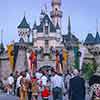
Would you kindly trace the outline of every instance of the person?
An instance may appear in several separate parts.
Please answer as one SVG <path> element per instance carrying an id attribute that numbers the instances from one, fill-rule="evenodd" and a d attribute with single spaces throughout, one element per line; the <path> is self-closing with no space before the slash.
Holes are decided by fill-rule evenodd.
<path id="1" fill-rule="evenodd" d="M 31 81 L 27 84 L 29 84 L 28 87 L 28 91 L 27 89 L 28 93 L 28 100 L 32 100 L 32 82 Z"/>
<path id="2" fill-rule="evenodd" d="M 17 79 L 19 76 L 19 74 L 17 70 L 14 74 L 14 95 L 16 95 L 16 85 Z"/>
<path id="3" fill-rule="evenodd" d="M 33 72 L 33 76 L 31 80 L 32 82 L 32 95 L 34 98 L 34 100 L 37 100 L 38 96 L 39 88 L 38 84 L 37 79 L 34 73 Z"/>
<path id="4" fill-rule="evenodd" d="M 22 72 L 22 77 L 20 81 L 20 86 L 21 84 L 20 91 L 20 100 L 27 100 L 27 94 L 28 90 L 27 92 L 28 84 L 28 83 L 26 79 L 26 75 L 25 72 Z"/>
<path id="5" fill-rule="evenodd" d="M 22 73 L 21 71 L 20 75 L 18 75 L 16 83 L 17 95 L 19 98 L 20 96 L 20 90 L 21 84 L 21 80 L 23 76 L 22 77 Z"/>
<path id="6" fill-rule="evenodd" d="M 26 80 L 30 81 L 31 80 L 30 75 L 27 69 L 25 71 L 26 76 Z"/>
<path id="7" fill-rule="evenodd" d="M 70 79 L 69 86 L 69 95 L 68 96 L 69 100 L 85 100 L 85 80 L 79 76 L 79 71 L 76 69 L 74 69 L 73 74 L 74 72 L 74 77 Z"/>
<path id="8" fill-rule="evenodd" d="M 35 75 L 37 79 L 38 84 L 42 83 L 41 82 L 42 72 L 43 71 L 39 70 L 37 71 L 36 71 Z"/>
<path id="9" fill-rule="evenodd" d="M 41 85 L 40 83 L 40 88 L 42 99 L 43 100 L 48 100 L 49 94 L 48 81 L 47 74 L 46 70 L 43 70 L 42 73 L 42 77 L 40 79 Z"/>
<path id="10" fill-rule="evenodd" d="M 71 73 L 70 73 L 68 69 L 67 72 L 64 77 L 64 85 L 66 90 L 68 91 L 69 89 L 69 82 L 72 77 Z"/>
<path id="11" fill-rule="evenodd" d="M 48 100 L 50 95 L 50 91 L 48 86 L 44 86 L 44 89 L 41 94 L 42 98 L 42 100 Z"/>
<path id="12" fill-rule="evenodd" d="M 51 78 L 51 84 L 53 96 L 53 100 L 63 100 L 63 92 L 64 86 L 63 77 L 53 69 L 52 71 L 52 75 L 53 75 Z"/>
<path id="13" fill-rule="evenodd" d="M 14 82 L 14 78 L 12 73 L 11 73 L 7 80 L 8 84 L 8 94 L 11 94 L 13 92 Z"/>
<path id="14" fill-rule="evenodd" d="M 3 85 L 3 89 L 6 94 L 8 91 L 8 84 L 7 77 L 3 77 L 5 78 L 2 80 Z"/>
<path id="15" fill-rule="evenodd" d="M 100 100 L 100 74 L 96 73 L 92 75 L 89 80 L 89 85 L 90 89 L 89 93 L 90 97 L 90 100 Z"/>
<path id="16" fill-rule="evenodd" d="M 40 79 L 42 83 L 42 86 L 46 86 L 47 84 L 48 78 L 47 80 L 46 72 L 44 71 L 42 72 L 43 74 Z"/>

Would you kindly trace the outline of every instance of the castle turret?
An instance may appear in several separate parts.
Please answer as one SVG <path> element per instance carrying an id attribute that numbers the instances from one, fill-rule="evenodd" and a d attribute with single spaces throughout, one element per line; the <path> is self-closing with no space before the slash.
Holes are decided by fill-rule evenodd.
<path id="1" fill-rule="evenodd" d="M 17 28 L 18 28 L 19 37 L 24 39 L 24 41 L 29 41 L 30 28 L 30 27 L 26 20 L 25 15 L 23 19 L 21 22 L 18 26 Z"/>
<path id="2" fill-rule="evenodd" d="M 45 13 L 44 9 L 41 9 L 40 18 L 40 23 L 41 23 L 45 15 Z"/>
<path id="3" fill-rule="evenodd" d="M 62 16 L 61 5 L 61 0 L 52 0 L 52 10 L 50 14 L 54 25 L 56 26 L 58 22 L 61 28 L 61 20 Z"/>
<path id="4" fill-rule="evenodd" d="M 35 20 L 32 31 L 32 42 L 34 46 L 34 39 L 38 38 L 37 37 L 37 25 Z"/>

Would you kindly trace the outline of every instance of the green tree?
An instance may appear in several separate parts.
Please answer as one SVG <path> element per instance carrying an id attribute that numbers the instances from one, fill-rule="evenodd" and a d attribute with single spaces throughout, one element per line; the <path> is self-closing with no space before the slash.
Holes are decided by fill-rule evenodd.
<path id="1" fill-rule="evenodd" d="M 95 64 L 87 63 L 88 64 L 84 64 L 83 72 L 84 78 L 88 80 L 93 74 L 94 73 L 96 69 L 96 65 Z"/>

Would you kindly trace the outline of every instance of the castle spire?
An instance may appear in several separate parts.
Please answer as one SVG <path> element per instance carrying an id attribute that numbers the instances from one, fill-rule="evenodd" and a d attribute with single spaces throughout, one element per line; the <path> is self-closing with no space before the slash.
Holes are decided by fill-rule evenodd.
<path id="1" fill-rule="evenodd" d="M 3 43 L 3 28 L 1 31 L 1 43 Z"/>
<path id="2" fill-rule="evenodd" d="M 68 34 L 71 34 L 71 27 L 70 16 L 68 16 Z"/>
<path id="3" fill-rule="evenodd" d="M 98 33 L 98 19 L 96 19 L 96 33 Z"/>

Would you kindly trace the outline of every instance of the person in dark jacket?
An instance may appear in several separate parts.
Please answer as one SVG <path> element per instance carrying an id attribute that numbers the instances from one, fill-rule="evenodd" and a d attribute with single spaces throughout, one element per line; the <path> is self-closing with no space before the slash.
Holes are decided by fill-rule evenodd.
<path id="1" fill-rule="evenodd" d="M 73 72 L 75 76 L 71 79 L 70 78 L 69 87 L 69 97 L 68 95 L 69 99 L 70 100 L 85 100 L 85 80 L 79 76 L 79 74 L 78 70 L 75 69 Z"/>

